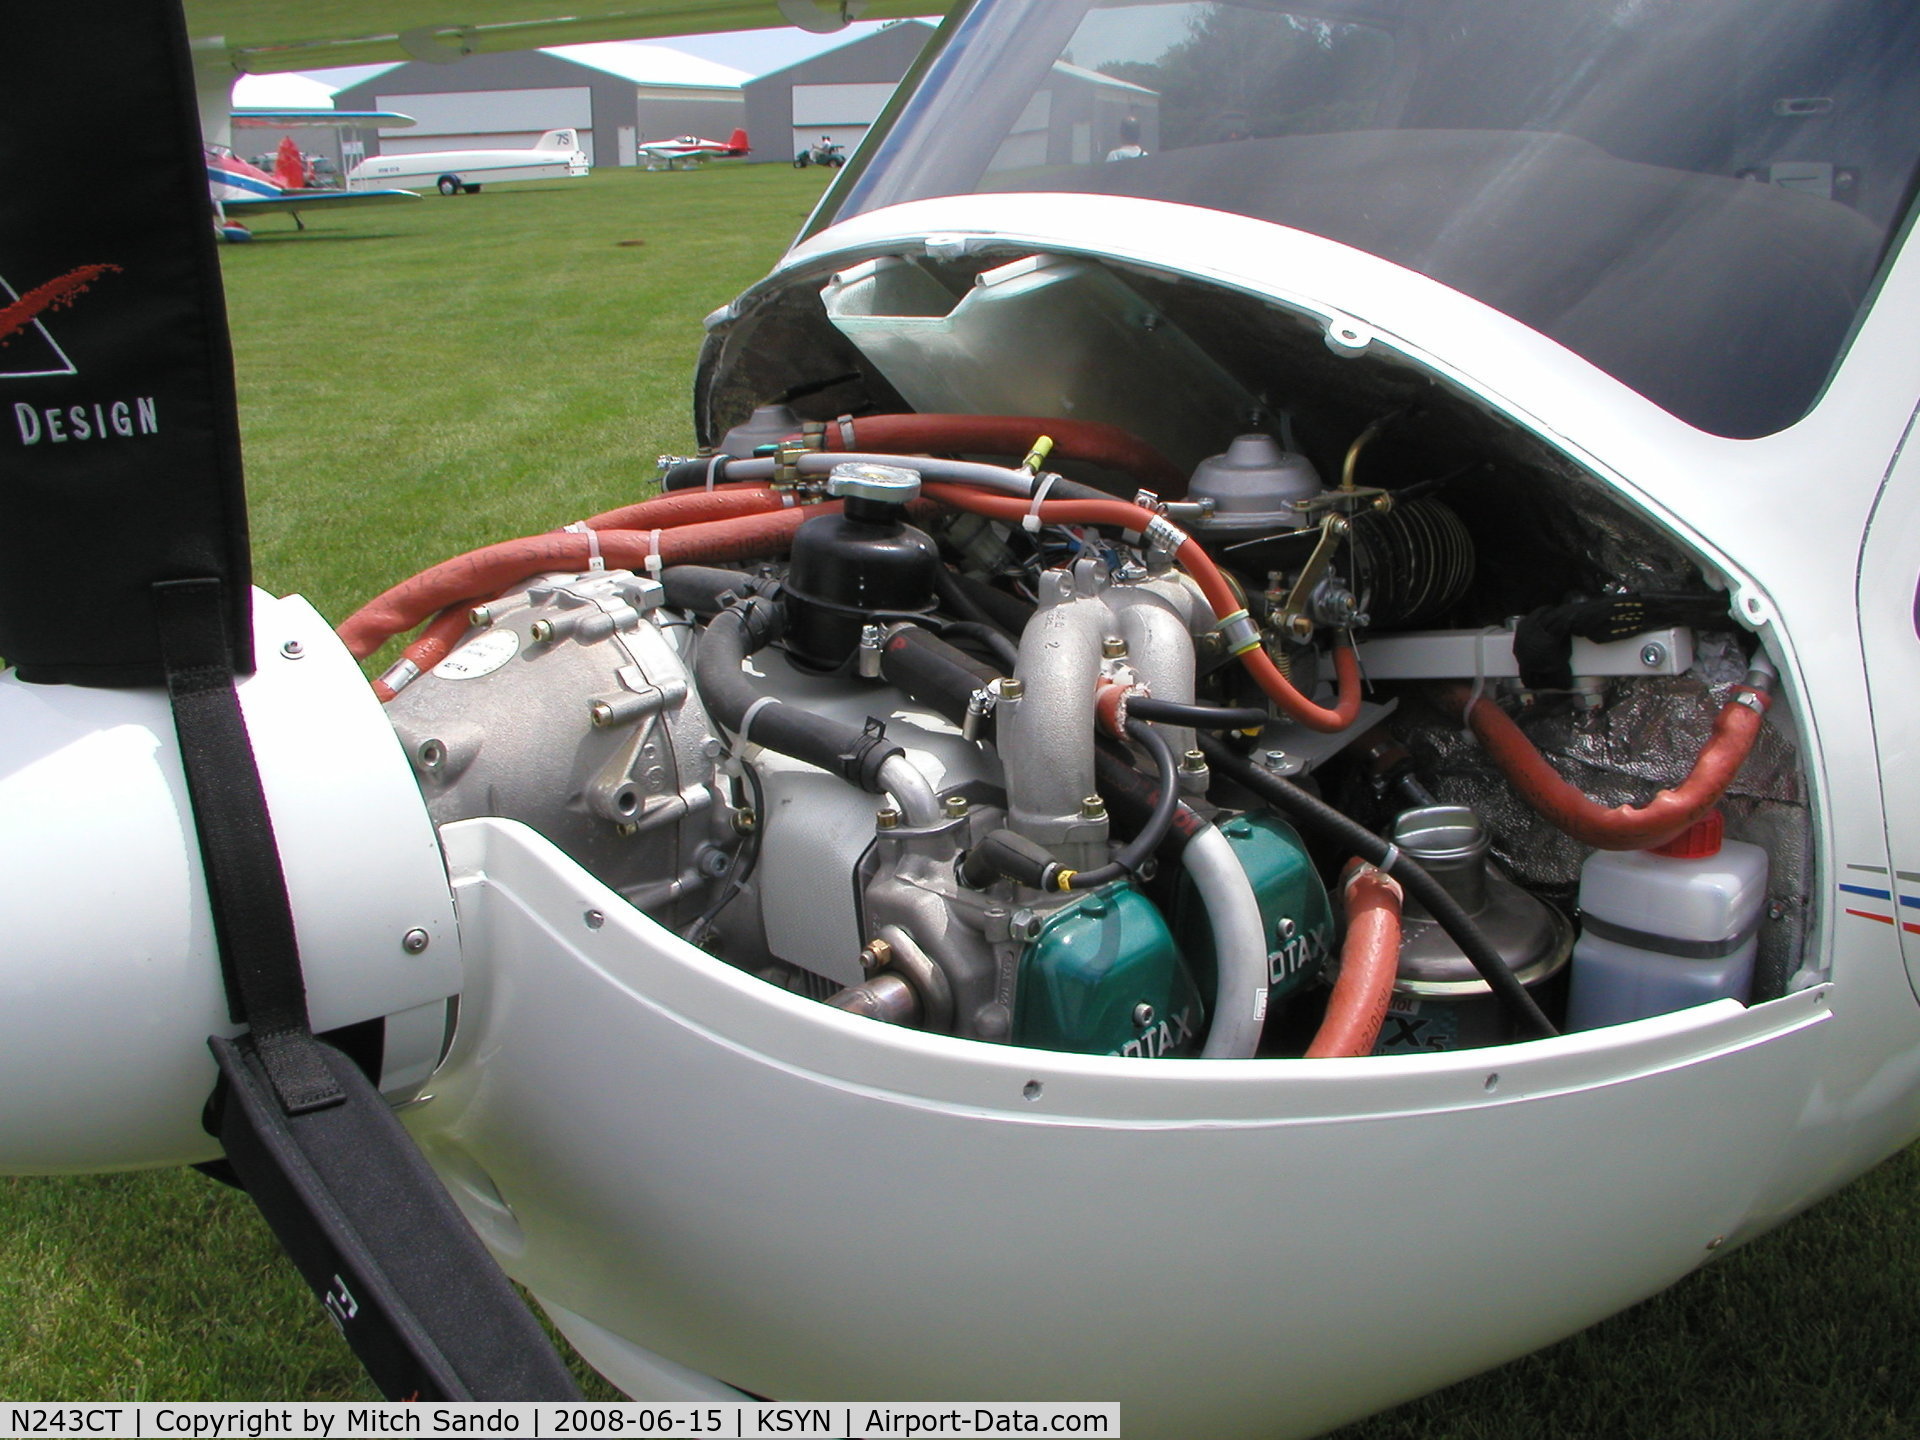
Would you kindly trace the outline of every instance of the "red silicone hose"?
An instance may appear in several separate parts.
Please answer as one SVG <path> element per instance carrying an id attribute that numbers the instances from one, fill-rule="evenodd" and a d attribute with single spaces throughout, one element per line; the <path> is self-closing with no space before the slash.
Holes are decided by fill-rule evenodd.
<path id="1" fill-rule="evenodd" d="M 1372 1052 L 1389 1006 L 1398 964 L 1403 893 L 1399 884 L 1387 875 L 1369 866 L 1358 869 L 1346 883 L 1344 894 L 1347 929 L 1341 952 L 1340 970 L 1321 1025 L 1305 1054 L 1307 1058 L 1333 1058 L 1363 1056 Z"/>
<path id="2" fill-rule="evenodd" d="M 1601 850 L 1645 849 L 1671 841 L 1714 808 L 1750 753 L 1763 724 L 1770 695 L 1756 685 L 1743 685 L 1718 713 L 1709 738 L 1685 780 L 1662 791 L 1644 806 L 1607 808 L 1594 801 L 1555 772 L 1513 720 L 1484 696 L 1471 702 L 1466 687 L 1447 687 L 1442 700 L 1453 714 L 1463 711 L 1488 755 L 1530 807 L 1569 836 Z"/>
<path id="3" fill-rule="evenodd" d="M 607 567 L 644 571 L 655 557 L 660 565 L 745 559 L 784 552 L 801 522 L 838 506 L 814 505 L 652 530 L 609 530 L 590 535 L 569 531 L 550 532 L 495 544 L 449 559 L 387 590 L 338 626 L 338 634 L 356 658 L 366 658 L 394 635 L 405 632 L 465 596 L 499 594 L 520 580 L 548 571 L 581 572 L 590 566 L 594 544 Z"/>

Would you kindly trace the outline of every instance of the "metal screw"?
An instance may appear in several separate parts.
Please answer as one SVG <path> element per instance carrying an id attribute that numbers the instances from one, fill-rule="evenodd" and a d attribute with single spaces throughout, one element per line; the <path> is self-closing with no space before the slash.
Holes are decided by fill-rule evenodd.
<path id="1" fill-rule="evenodd" d="M 591 724 L 596 728 L 604 728 L 612 723 L 615 717 L 613 707 L 605 701 L 596 700 L 590 704 L 590 716 Z"/>
<path id="2" fill-rule="evenodd" d="M 1030 909 L 1023 909 L 1014 912 L 1009 923 L 1009 932 L 1014 939 L 1027 943 L 1037 938 L 1044 922 L 1038 913 Z"/>
<path id="3" fill-rule="evenodd" d="M 1106 818 L 1106 809 L 1103 798 L 1096 794 L 1085 796 L 1081 801 L 1080 816 L 1083 820 L 1102 820 Z"/>
<path id="4" fill-rule="evenodd" d="M 1281 776 L 1290 776 L 1301 772 L 1305 767 L 1304 761 L 1281 750 L 1268 750 L 1264 756 L 1264 765 L 1272 772 Z"/>
<path id="5" fill-rule="evenodd" d="M 963 819 L 970 813 L 970 804 L 966 796 L 956 793 L 945 796 L 944 805 L 944 810 L 947 817 L 951 819 Z"/>
<path id="6" fill-rule="evenodd" d="M 1156 1017 L 1156 1012 L 1151 1004 L 1143 1002 L 1135 1006 L 1132 1015 L 1132 1019 L 1135 1027 L 1144 1028 L 1153 1024 Z"/>
<path id="7" fill-rule="evenodd" d="M 1118 637 L 1105 637 L 1102 642 L 1102 657 L 1108 659 L 1116 659 L 1125 658 L 1128 654 L 1128 645 L 1124 638 Z"/>
<path id="8" fill-rule="evenodd" d="M 1004 701 L 1018 701 L 1022 699 L 1024 694 L 1024 686 L 1022 681 L 1015 677 L 1001 677 L 995 682 L 998 687 L 999 698 Z"/>
<path id="9" fill-rule="evenodd" d="M 1718 1249 L 1725 1243 L 1725 1236 L 1715 1236 L 1708 1241 L 1705 1248 L 1710 1251 Z"/>
<path id="10" fill-rule="evenodd" d="M 1282 941 L 1289 940 L 1295 935 L 1297 928 L 1296 922 L 1292 919 L 1287 917 L 1282 917 L 1276 927 L 1278 936 Z"/>
<path id="11" fill-rule="evenodd" d="M 879 830 L 890 830 L 898 827 L 901 820 L 901 811 L 891 806 L 885 806 L 876 811 L 876 825 Z"/>
<path id="12" fill-rule="evenodd" d="M 1208 767 L 1204 752 L 1198 749 L 1191 749 L 1183 753 L 1180 769 L 1189 773 L 1198 773 L 1206 771 Z"/>
<path id="13" fill-rule="evenodd" d="M 555 628 L 551 620 L 541 619 L 533 622 L 529 628 L 530 638 L 537 643 L 546 643 L 554 638 Z"/>
<path id="14" fill-rule="evenodd" d="M 493 615 L 489 605 L 474 606 L 469 612 L 468 619 L 470 626 L 477 628 L 484 628 L 490 626 L 493 621 Z"/>
<path id="15" fill-rule="evenodd" d="M 864 972 L 873 972 L 884 968 L 891 962 L 892 952 L 890 944 L 883 939 L 875 939 L 867 944 L 860 952 L 859 962 Z"/>
<path id="16" fill-rule="evenodd" d="M 304 654 L 304 647 L 298 639 L 289 639 L 280 646 L 280 652 L 283 657 L 289 660 L 301 659 Z"/>
<path id="17" fill-rule="evenodd" d="M 1650 642 L 1642 647 L 1639 657 L 1643 665 L 1649 668 L 1656 668 L 1665 662 L 1667 655 L 1666 649 L 1662 644 L 1655 642 Z"/>
<path id="18" fill-rule="evenodd" d="M 404 951 L 409 954 L 419 954 L 429 947 L 430 939 L 428 931 L 417 927 L 408 931 L 403 935 L 401 943 Z"/>
<path id="19" fill-rule="evenodd" d="M 596 930 L 601 929 L 605 922 L 605 914 L 595 909 L 588 909 L 583 916 L 584 922 L 589 929 Z"/>

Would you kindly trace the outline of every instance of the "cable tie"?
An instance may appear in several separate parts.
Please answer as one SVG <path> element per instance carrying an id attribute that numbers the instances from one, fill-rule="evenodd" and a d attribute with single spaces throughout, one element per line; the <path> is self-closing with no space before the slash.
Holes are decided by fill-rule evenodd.
<path id="1" fill-rule="evenodd" d="M 750 739 L 750 730 L 754 719 L 763 707 L 779 702 L 775 696 L 764 695 L 757 698 L 744 712 L 737 732 L 745 739 Z"/>
<path id="2" fill-rule="evenodd" d="M 1471 712 L 1483 696 L 1486 683 L 1484 647 L 1485 639 L 1495 634 L 1505 633 L 1503 626 L 1489 626 L 1484 628 L 1475 636 L 1474 645 L 1475 668 L 1473 685 L 1461 714 L 1461 727 L 1463 738 L 1475 739 L 1471 723 Z"/>
<path id="3" fill-rule="evenodd" d="M 717 453 L 711 458 L 707 467 L 705 487 L 706 491 L 710 493 L 715 489 L 718 472 L 727 458 L 724 452 Z"/>
<path id="4" fill-rule="evenodd" d="M 1037 534 L 1042 527 L 1038 512 L 1055 482 L 1060 478 L 1057 473 L 1047 472 L 1039 477 L 1034 489 L 1028 511 L 1022 520 L 1022 528 L 1030 534 Z"/>
<path id="5" fill-rule="evenodd" d="M 649 549 L 644 561 L 644 567 L 651 578 L 657 579 L 664 568 L 664 562 L 660 552 L 661 529 L 657 528 L 649 532 L 648 537 Z"/>
<path id="6" fill-rule="evenodd" d="M 1375 862 L 1375 868 L 1384 874 L 1390 875 L 1393 868 L 1402 857 L 1403 852 L 1395 843 L 1388 842 L 1381 858 Z"/>
<path id="7" fill-rule="evenodd" d="M 600 545 L 598 532 L 584 521 L 578 521 L 563 527 L 566 532 L 582 534 L 588 538 L 589 559 L 588 572 L 600 572 L 606 569 Z"/>

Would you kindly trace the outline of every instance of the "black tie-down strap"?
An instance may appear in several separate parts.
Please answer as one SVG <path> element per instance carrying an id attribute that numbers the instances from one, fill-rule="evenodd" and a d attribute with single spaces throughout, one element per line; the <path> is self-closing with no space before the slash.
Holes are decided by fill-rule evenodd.
<path id="1" fill-rule="evenodd" d="M 209 1038 L 221 1076 L 209 1113 L 232 1168 L 377 1385 L 390 1399 L 577 1399 L 579 1390 L 539 1326 L 451 1200 L 376 1088 L 349 1058 L 311 1033 L 293 923 L 273 831 L 226 649 L 222 581 L 162 581 L 153 588 L 170 698 L 197 828 L 231 1015 L 250 1032 L 234 1040 Z"/>

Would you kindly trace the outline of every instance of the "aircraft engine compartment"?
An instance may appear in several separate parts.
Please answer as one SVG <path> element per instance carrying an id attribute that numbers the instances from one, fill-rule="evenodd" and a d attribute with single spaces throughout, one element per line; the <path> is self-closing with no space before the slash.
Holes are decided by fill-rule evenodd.
<path id="1" fill-rule="evenodd" d="M 437 823 L 493 814 L 526 822 L 662 925 L 766 982 L 883 1022 L 979 1041 L 1149 1060 L 1386 1054 L 1468 1048 L 1629 1021 L 1715 999 L 1763 1001 L 1809 984 L 1811 824 L 1795 726 L 1765 653 L 1729 612 L 1727 581 L 1548 443 L 1410 364 L 1348 349 L 1316 320 L 1188 280 L 1057 256 L 988 253 L 900 256 L 764 285 L 725 313 L 710 335 L 696 397 L 707 449 L 663 462 L 663 493 L 558 532 L 492 546 L 397 585 L 341 627 L 356 655 L 424 625 L 379 685 Z"/>

